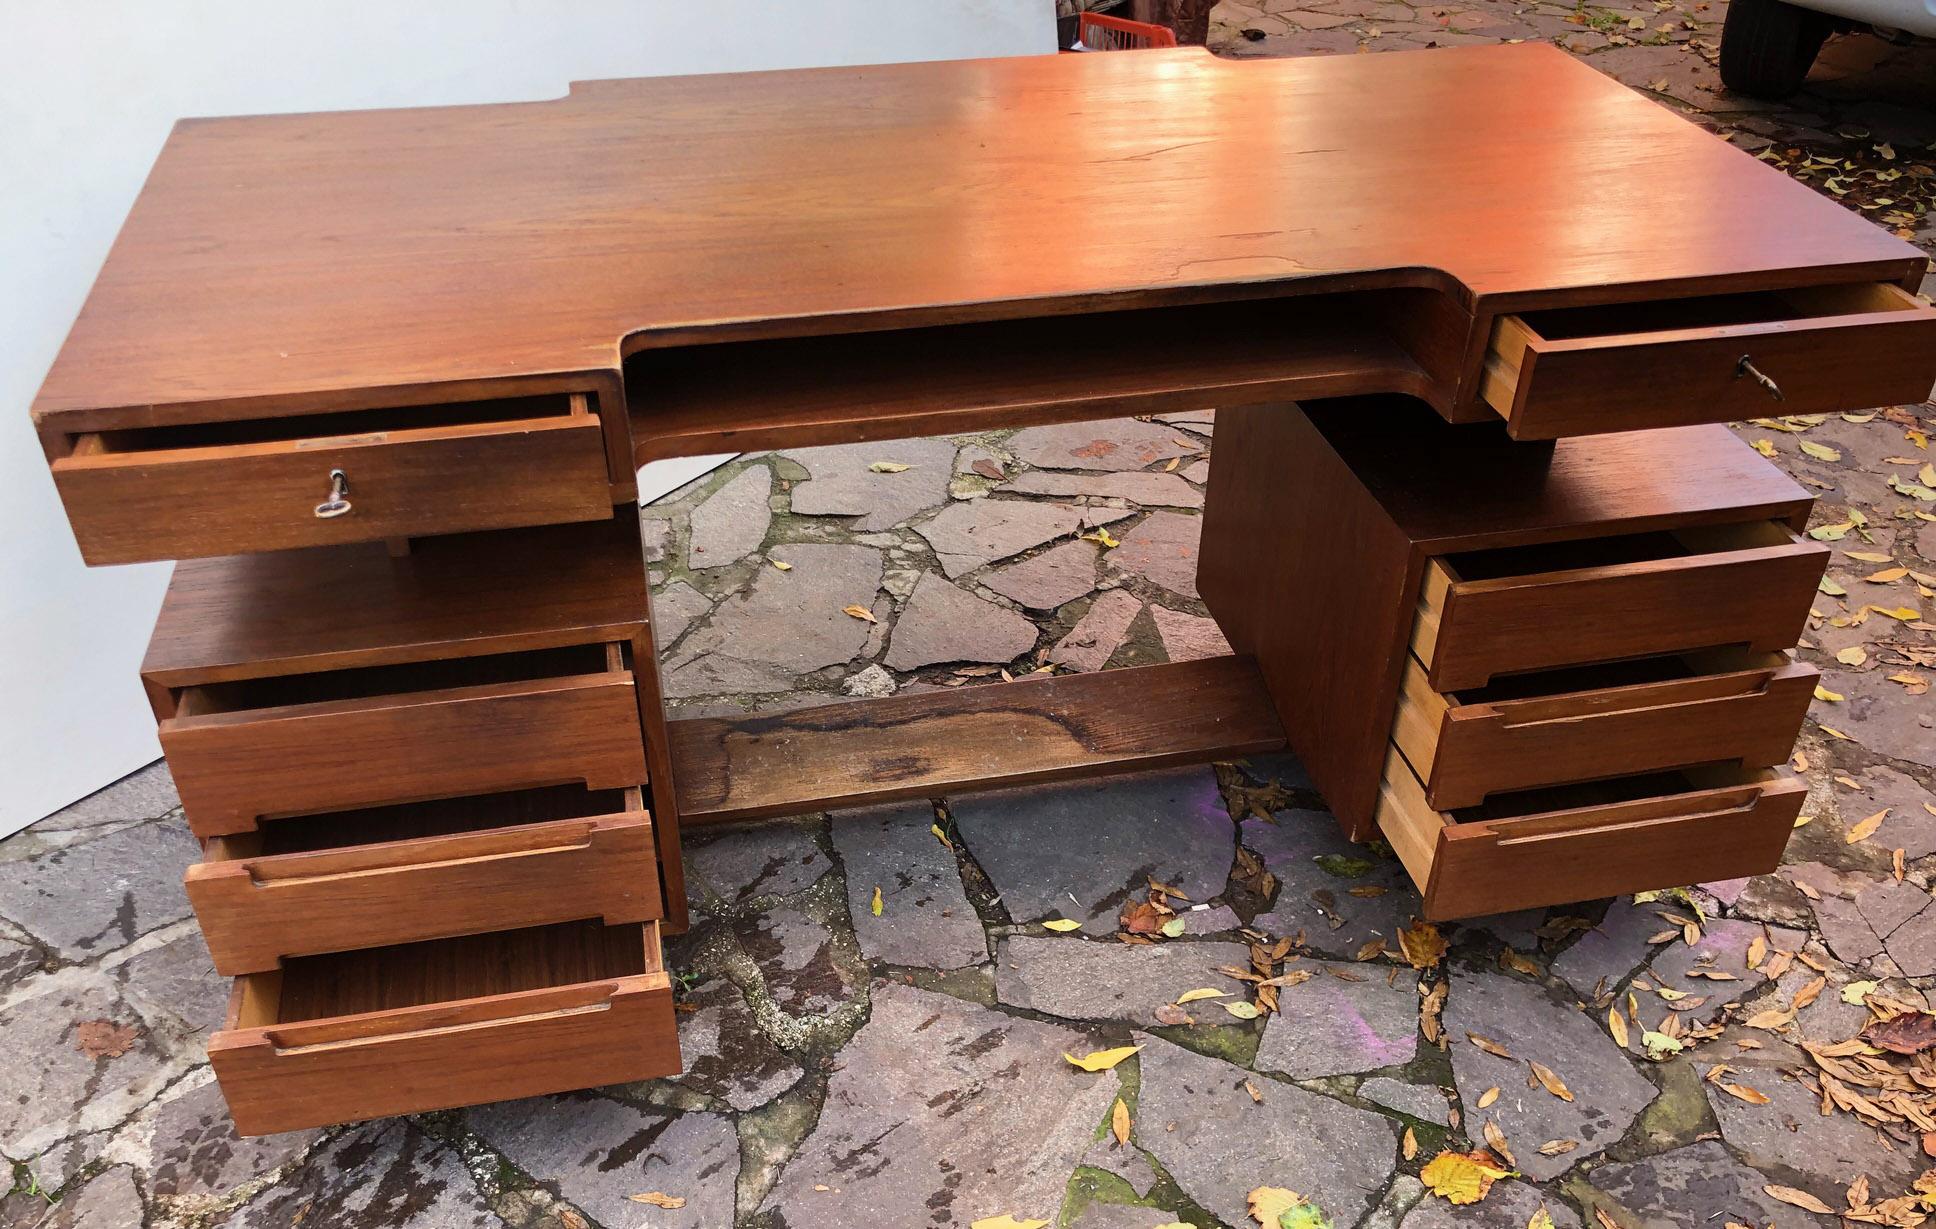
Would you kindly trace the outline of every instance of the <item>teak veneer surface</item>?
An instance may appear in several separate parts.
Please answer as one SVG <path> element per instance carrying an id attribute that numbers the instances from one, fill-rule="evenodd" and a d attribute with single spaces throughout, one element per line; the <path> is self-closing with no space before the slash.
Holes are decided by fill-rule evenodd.
<path id="1" fill-rule="evenodd" d="M 1470 306 L 1475 332 L 1500 311 L 1758 285 L 1910 280 L 1925 264 L 1922 253 L 1554 48 L 1528 45 L 1233 63 L 1193 49 L 644 79 L 533 103 L 182 121 L 172 134 L 34 405 L 51 451 L 79 431 L 195 417 L 239 417 L 528 392 L 586 389 L 618 400 L 623 353 L 703 339 L 789 335 L 1210 300 L 1276 292 L 1430 286 Z M 1473 341 L 1463 380 L 1476 372 L 1483 344 Z"/>

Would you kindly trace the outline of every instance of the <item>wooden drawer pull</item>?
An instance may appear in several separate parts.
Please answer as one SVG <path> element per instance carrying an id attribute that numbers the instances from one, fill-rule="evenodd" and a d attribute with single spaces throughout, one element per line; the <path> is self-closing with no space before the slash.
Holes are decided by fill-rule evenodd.
<path id="1" fill-rule="evenodd" d="M 333 519 L 344 515 L 352 511 L 352 505 L 348 498 L 349 490 L 347 475 L 341 468 L 329 470 L 330 492 L 329 497 L 314 509 L 314 515 L 319 519 Z"/>
<path id="2" fill-rule="evenodd" d="M 1644 801 L 1619 806 L 1590 808 L 1574 814 L 1559 814 L 1511 822 L 1508 833 L 1501 833 L 1496 844 L 1503 846 L 1532 843 L 1563 837 L 1580 831 L 1613 832 L 1635 832 L 1656 826 L 1703 821 L 1750 810 L 1760 797 L 1759 789 L 1746 789 Z M 1622 811 L 1631 811 L 1633 818 L 1617 818 Z"/>
<path id="3" fill-rule="evenodd" d="M 528 996 L 512 996 L 518 1001 L 507 1005 L 516 1009 L 497 1014 L 478 1013 L 469 1018 L 385 1031 L 366 1032 L 333 1038 L 327 1025 L 305 1026 L 267 1031 L 265 1036 L 276 1055 L 289 1055 L 385 1045 L 412 1038 L 434 1038 L 568 1016 L 610 1011 L 614 994 L 621 988 L 616 984 L 571 988 L 597 991 L 596 997 L 584 1002 L 565 998 L 551 1005 L 531 1004 Z M 368 1027 L 376 1028 L 389 1021 L 370 1021 Z M 315 1040 L 300 1040 L 313 1035 Z"/>

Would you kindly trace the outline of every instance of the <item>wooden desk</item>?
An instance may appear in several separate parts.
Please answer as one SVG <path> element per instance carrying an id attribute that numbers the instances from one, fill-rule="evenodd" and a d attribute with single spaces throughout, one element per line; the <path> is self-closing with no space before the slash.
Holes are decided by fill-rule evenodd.
<path id="1" fill-rule="evenodd" d="M 1691 865 L 1746 874 L 1773 864 L 1794 790 L 1770 775 L 1799 723 L 1791 645 L 1820 554 L 1795 538 L 1808 497 L 1710 422 L 1921 399 L 1936 377 L 1936 312 L 1913 296 L 1923 254 L 1548 46 L 1230 63 L 1190 50 L 588 83 L 543 103 L 182 122 L 171 137 L 33 409 L 82 552 L 95 563 L 183 557 L 144 672 L 207 862 L 190 878 L 220 964 L 242 975 L 214 1061 L 245 1132 L 658 1075 L 678 1067 L 658 928 L 686 925 L 679 826 L 1239 754 L 1291 743 L 1354 836 L 1385 832 L 1441 917 L 1656 885 Z M 1240 656 L 750 718 L 666 722 L 631 512 L 634 463 L 674 455 L 887 438 L 1207 407 L 1222 410 L 1206 523 L 1202 589 Z M 1552 743 L 1551 770 L 1524 771 L 1514 748 L 1553 713 L 1613 741 Z M 1688 739 L 1735 775 L 1653 785 Z M 1611 781 L 1632 797 L 1569 802 L 1526 794 Z M 1421 482 L 1400 444 L 1452 459 Z M 1540 633 L 1562 615 L 1592 624 L 1571 639 Z M 1755 740 L 1711 734 L 1747 712 Z M 1614 664 L 1617 680 L 1553 675 Z M 1740 640 L 1753 661 L 1704 655 Z"/>

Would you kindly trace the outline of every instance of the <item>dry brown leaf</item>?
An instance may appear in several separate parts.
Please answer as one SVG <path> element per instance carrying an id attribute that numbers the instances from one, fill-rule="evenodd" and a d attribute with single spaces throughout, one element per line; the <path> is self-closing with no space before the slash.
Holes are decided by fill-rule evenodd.
<path id="1" fill-rule="evenodd" d="M 1194 1018 L 1182 1008 L 1174 1004 L 1162 1004 L 1154 1010 L 1154 1017 L 1158 1023 L 1171 1026 L 1186 1025 L 1194 1025 Z"/>
<path id="2" fill-rule="evenodd" d="M 1805 1191 L 1790 1187 L 1776 1184 L 1764 1185 L 1764 1193 L 1781 1202 L 1812 1212 L 1825 1215 L 1835 1215 L 1834 1210 L 1817 1198 Z"/>
<path id="3" fill-rule="evenodd" d="M 1768 945 L 1765 935 L 1758 934 L 1751 940 L 1746 952 L 1746 967 L 1752 970 L 1757 968 L 1766 954 Z"/>
<path id="4" fill-rule="evenodd" d="M 1885 808 L 1859 821 L 1849 828 L 1845 836 L 1845 842 L 1851 844 L 1866 840 L 1876 832 L 1891 808 Z"/>
<path id="5" fill-rule="evenodd" d="M 1724 1092 L 1746 1103 L 1757 1105 L 1769 1104 L 1771 1100 L 1767 1095 L 1754 1088 L 1717 1079 L 1712 1082 Z"/>
<path id="6" fill-rule="evenodd" d="M 1529 1060 L 1530 1073 L 1546 1091 L 1566 1102 L 1572 1102 L 1575 1098 L 1561 1079 L 1549 1068 L 1538 1062 Z"/>
<path id="7" fill-rule="evenodd" d="M 1791 1015 L 1812 1004 L 1827 986 L 1827 978 L 1824 976 L 1815 978 L 1798 990 L 1791 1002 L 1789 1010 Z"/>
<path id="8" fill-rule="evenodd" d="M 843 612 L 851 617 L 871 623 L 875 623 L 879 621 L 868 608 L 860 605 L 856 604 L 843 607 Z"/>
<path id="9" fill-rule="evenodd" d="M 1422 991 L 1420 1010 L 1420 1025 L 1422 1034 L 1429 1043 L 1440 1044 L 1443 1035 L 1440 1015 L 1447 996 L 1448 984 L 1441 982 L 1428 991 Z"/>
<path id="10" fill-rule="evenodd" d="M 1492 1086 L 1482 1092 L 1476 1103 L 1476 1108 L 1483 1109 L 1490 1107 L 1498 1098 L 1501 1090 L 1496 1086 Z"/>
<path id="11" fill-rule="evenodd" d="M 1261 1091 L 1251 1080 L 1247 1079 L 1242 1083 L 1244 1087 L 1254 1104 L 1262 1104 L 1264 1099 Z"/>
<path id="12" fill-rule="evenodd" d="M 630 1201 L 670 1210 L 675 1210 L 685 1207 L 686 1201 L 685 1197 L 672 1196 L 656 1190 L 627 1196 Z"/>
<path id="13" fill-rule="evenodd" d="M 1111 1131 L 1117 1146 L 1126 1146 L 1129 1140 L 1132 1126 L 1130 1113 L 1123 1099 L 1118 1096 L 1113 1107 L 1111 1117 Z"/>
<path id="14" fill-rule="evenodd" d="M 75 1027 L 75 1045 L 80 1052 L 92 1059 L 117 1058 L 127 1053 L 139 1036 L 139 1031 L 134 1025 L 117 1025 L 106 1019 L 79 1021 Z"/>
<path id="15" fill-rule="evenodd" d="M 1541 1154 L 1547 1156 L 1556 1156 L 1569 1153 L 1579 1147 L 1579 1141 L 1571 1139 L 1554 1139 L 1541 1144 L 1537 1150 Z"/>
<path id="16" fill-rule="evenodd" d="M 1537 977 L 1539 973 L 1539 966 L 1530 959 L 1518 953 L 1508 945 L 1502 952 L 1500 958 L 1501 964 L 1525 975 Z"/>
<path id="17" fill-rule="evenodd" d="M 1468 1031 L 1467 1038 L 1471 1043 L 1485 1052 L 1495 1056 L 1509 1060 L 1514 1060 L 1514 1056 L 1504 1047 L 1488 1038 Z"/>
<path id="18" fill-rule="evenodd" d="M 1622 1049 L 1628 1048 L 1629 1036 L 1626 1023 L 1617 1007 L 1609 1006 L 1607 1014 L 1607 1021 L 1610 1035 Z"/>
<path id="19" fill-rule="evenodd" d="M 1882 1021 L 1870 1025 L 1861 1032 L 1860 1037 L 1878 1048 L 1899 1054 L 1914 1055 L 1936 1047 L 1936 1015 L 1920 1010 L 1908 1010 Z"/>
<path id="20" fill-rule="evenodd" d="M 1492 1150 L 1510 1166 L 1516 1167 L 1516 1160 L 1506 1141 L 1503 1131 L 1493 1122 L 1489 1120 L 1483 1125 L 1482 1135 Z"/>
<path id="21" fill-rule="evenodd" d="M 1419 920 L 1399 933 L 1400 946 L 1405 959 L 1414 968 L 1421 970 L 1437 966 L 1447 950 L 1447 943 L 1436 927 L 1430 923 Z"/>

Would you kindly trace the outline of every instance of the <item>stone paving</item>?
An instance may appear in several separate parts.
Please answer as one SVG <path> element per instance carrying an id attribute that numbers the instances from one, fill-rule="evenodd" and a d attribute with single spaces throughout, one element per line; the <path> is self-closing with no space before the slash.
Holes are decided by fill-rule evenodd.
<path id="1" fill-rule="evenodd" d="M 676 1079 L 246 1142 L 234 1137 L 199 1049 L 224 1002 L 178 883 L 193 853 L 165 767 L 152 767 L 0 844 L 0 1151 L 14 1166 L 0 1227 L 417 1226 L 949 1226 L 1004 1215 L 1079 1229 L 1251 1226 L 1250 1191 L 1288 1187 L 1343 1227 L 1562 1226 L 1829 1225 L 1860 1176 L 1872 1201 L 1903 1195 L 1928 1164 L 1931 1058 L 1906 1059 L 1925 1089 L 1864 1120 L 1836 1057 L 1874 1015 L 1923 1006 L 1936 982 L 1936 705 L 1928 696 L 1936 517 L 1925 405 L 1873 415 L 1761 421 L 1738 430 L 1821 495 L 1814 533 L 1836 551 L 1804 652 L 1826 675 L 1797 760 L 1812 792 L 1781 872 L 1642 902 L 1621 899 L 1445 926 L 1446 954 L 1401 955 L 1419 897 L 1386 849 L 1347 845 L 1291 756 L 874 808 L 701 834 L 690 843 L 695 928 L 672 945 L 687 1073 Z M 671 705 L 682 714 L 744 712 L 1223 652 L 1193 585 L 1195 538 L 1216 423 L 1208 413 L 743 457 L 645 512 Z M 1547 38 L 1930 248 L 1936 54 L 1835 39 L 1809 89 L 1787 106 L 1727 96 L 1711 68 L 1723 5 L 1654 0 L 1608 8 L 1546 3 L 1224 2 L 1214 15 L 1212 47 L 1229 56 L 1342 53 Z M 1458 1206 L 1425 1188 L 1432 1157 L 1483 1146 L 1509 1170 L 1478 1203 Z M 1122 941 L 1123 917 L 1147 910 L 1153 881 L 1176 913 L 1169 930 Z M 1117 1046 L 1141 1047 L 1113 1069 L 1084 1073 L 1063 1058 Z M 1249 1019 L 1260 993 L 1228 972 L 1275 978 L 1276 1009 Z M 1912 1224 L 1920 1212 L 1897 1203 L 1868 1222 Z"/>

